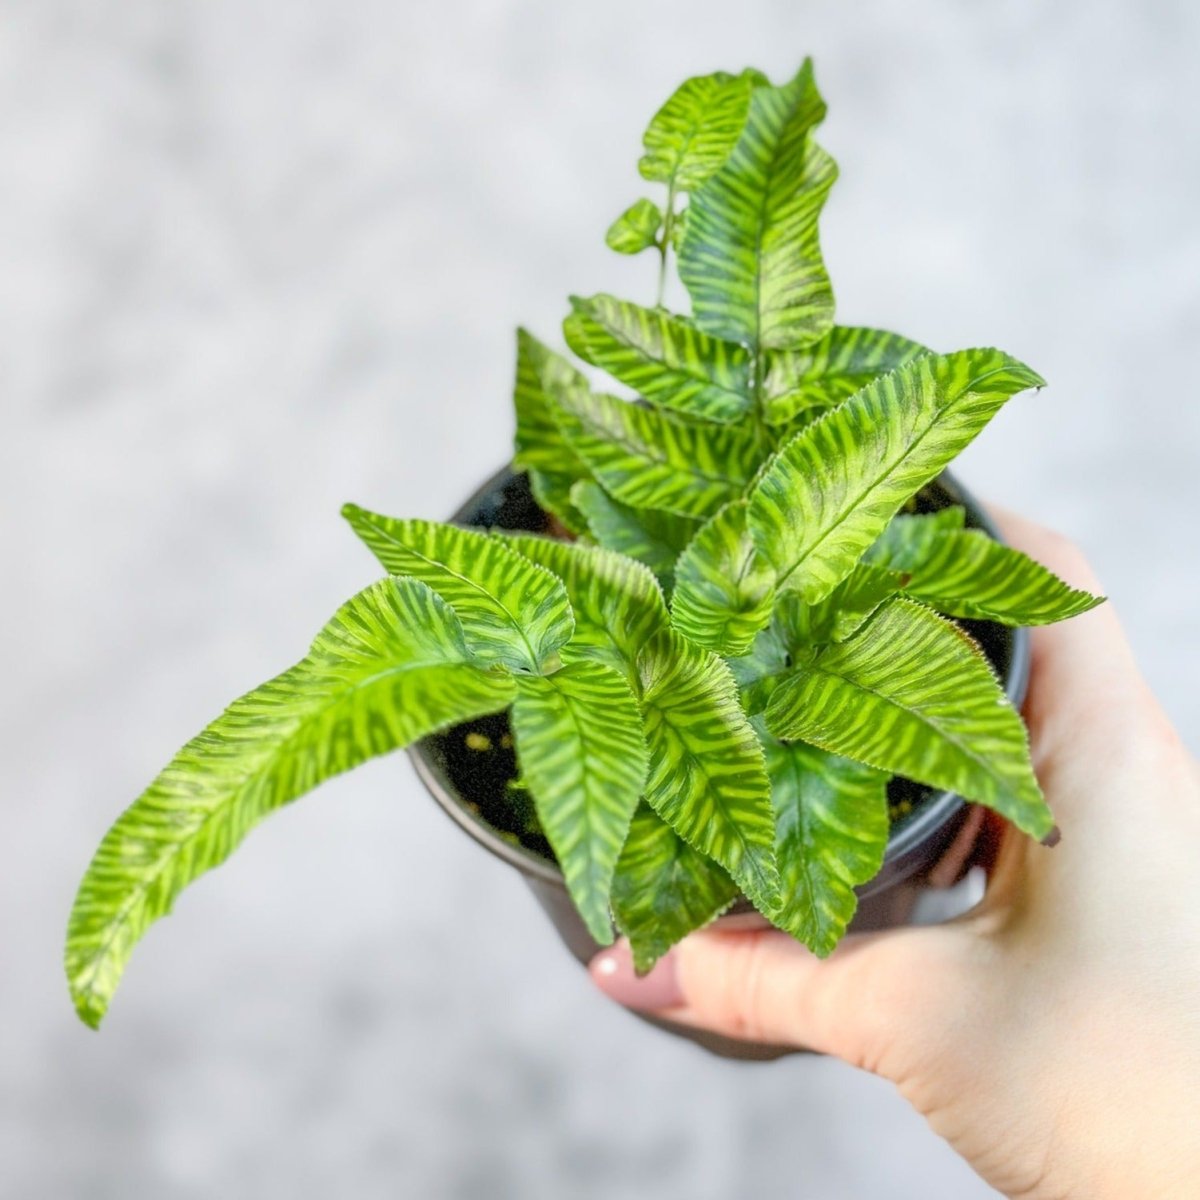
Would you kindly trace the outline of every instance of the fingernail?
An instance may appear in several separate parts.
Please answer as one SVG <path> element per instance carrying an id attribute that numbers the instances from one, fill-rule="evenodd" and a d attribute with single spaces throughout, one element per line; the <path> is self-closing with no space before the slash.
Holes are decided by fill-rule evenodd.
<path id="1" fill-rule="evenodd" d="M 613 1000 L 628 1007 L 644 1010 L 658 1010 L 677 1007 L 685 1002 L 679 986 L 675 958 L 671 953 L 659 960 L 649 973 L 640 977 L 635 973 L 628 943 L 620 942 L 593 957 L 589 967 L 593 980 Z"/>
<path id="2" fill-rule="evenodd" d="M 1042 839 L 1041 844 L 1045 847 L 1052 848 L 1058 845 L 1061 840 L 1061 831 L 1056 824 L 1047 835 Z"/>

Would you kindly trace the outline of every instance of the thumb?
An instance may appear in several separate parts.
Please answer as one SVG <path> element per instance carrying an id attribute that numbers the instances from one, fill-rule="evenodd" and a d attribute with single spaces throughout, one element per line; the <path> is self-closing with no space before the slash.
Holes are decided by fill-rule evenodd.
<path id="1" fill-rule="evenodd" d="M 841 1057 L 856 1066 L 896 1079 L 920 1048 L 914 1045 L 931 1022 L 937 1028 L 937 996 L 954 995 L 958 934 L 952 925 L 848 936 L 828 959 L 820 960 L 789 935 L 774 929 L 747 931 L 704 930 L 687 937 L 641 978 L 635 975 L 628 946 L 623 940 L 594 957 L 589 970 L 596 984 L 616 1002 L 674 1021 L 739 1039 L 809 1049 Z"/>

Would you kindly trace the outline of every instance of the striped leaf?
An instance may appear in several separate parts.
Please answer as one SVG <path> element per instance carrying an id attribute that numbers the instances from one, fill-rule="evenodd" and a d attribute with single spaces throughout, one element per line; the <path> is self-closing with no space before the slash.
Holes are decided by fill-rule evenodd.
<path id="1" fill-rule="evenodd" d="M 853 636 L 884 602 L 902 590 L 908 576 L 872 563 L 863 562 L 856 565 L 851 572 L 828 596 L 814 604 L 807 604 L 794 592 L 786 593 L 781 599 L 775 614 L 786 643 L 795 656 L 807 648 L 843 641 Z"/>
<path id="2" fill-rule="evenodd" d="M 676 559 L 700 527 L 698 520 L 650 509 L 635 509 L 614 500 L 597 484 L 591 481 L 579 481 L 571 492 L 572 503 L 586 518 L 588 530 L 598 544 L 635 559 L 652 570 L 667 593 L 673 588 Z"/>
<path id="3" fill-rule="evenodd" d="M 567 386 L 587 389 L 587 381 L 568 361 L 548 348 L 524 329 L 519 329 L 517 336 L 517 359 L 514 389 L 516 423 L 513 466 L 529 471 L 532 493 L 540 506 L 557 517 L 573 533 L 583 532 L 586 523 L 569 502 L 570 487 L 578 480 L 590 476 L 587 467 L 574 453 L 564 437 L 554 416 L 557 405 L 548 392 L 547 387 Z"/>
<path id="4" fill-rule="evenodd" d="M 677 416 L 578 388 L 560 390 L 559 423 L 569 443 L 610 495 L 633 507 L 665 510 L 684 516 L 705 518 L 742 492 L 753 477 L 764 452 L 751 429 L 691 422 Z"/>
<path id="5" fill-rule="evenodd" d="M 774 852 L 774 821 L 760 743 L 741 709 L 734 680 L 723 661 L 668 631 L 653 638 L 640 657 L 642 711 L 652 761 L 644 798 L 689 844 L 725 867 L 756 906 L 767 912 L 778 900 L 778 876 Z"/>
<path id="6" fill-rule="evenodd" d="M 597 662 L 577 662 L 565 666 L 550 676 L 518 676 L 518 692 L 512 711 L 512 726 L 521 776 L 531 790 L 540 824 L 555 854 L 571 896 L 591 935 L 602 945 L 612 941 L 609 901 L 614 869 L 647 775 L 648 755 L 637 702 L 621 674 Z"/>
<path id="7" fill-rule="evenodd" d="M 480 661 L 501 663 L 515 670 L 538 672 L 552 663 L 554 654 L 571 638 L 574 622 L 565 587 L 551 572 L 531 562 L 498 539 L 483 533 L 428 521 L 388 518 L 348 503 L 342 513 L 389 573 L 419 578 L 450 604 L 462 623 L 470 647 Z"/>
<path id="8" fill-rule="evenodd" d="M 811 604 L 829 595 L 881 533 L 900 507 L 938 474 L 972 440 L 1011 395 L 1044 382 L 1026 366 L 997 350 L 968 350 L 942 356 L 924 356 L 877 380 L 794 436 L 765 468 L 750 498 L 749 523 L 755 541 L 777 573 L 779 586 L 796 590 Z"/>
<path id="9" fill-rule="evenodd" d="M 613 878 L 612 905 L 618 928 L 629 940 L 636 972 L 644 973 L 679 940 L 718 917 L 738 897 L 738 887 L 720 866 L 693 848 L 644 802 L 637 808 Z"/>
<path id="10" fill-rule="evenodd" d="M 766 418 L 771 424 L 784 425 L 805 411 L 829 408 L 846 399 L 877 378 L 930 351 L 919 344 L 896 334 L 871 328 L 834 326 L 824 338 L 804 348 L 768 352 L 765 358 L 766 368 L 763 384 L 763 404 Z"/>
<path id="11" fill-rule="evenodd" d="M 609 248 L 619 253 L 630 255 L 636 254 L 654 245 L 663 219 L 662 213 L 658 206 L 648 199 L 643 198 L 638 200 L 621 214 L 606 231 L 605 240 Z"/>
<path id="12" fill-rule="evenodd" d="M 795 936 L 819 956 L 827 956 L 839 942 L 858 906 L 855 887 L 873 879 L 882 865 L 889 835 L 888 774 L 799 742 L 785 743 L 766 735 L 763 742 L 777 827 L 777 856 L 781 879 L 781 904 L 769 915 L 775 924 Z"/>
<path id="13" fill-rule="evenodd" d="M 80 886 L 67 931 L 66 970 L 77 1011 L 90 1026 L 100 1024 L 132 949 L 153 921 L 168 913 L 180 892 L 201 874 L 224 861 L 260 819 L 334 775 L 456 722 L 506 708 L 514 695 L 513 677 L 474 666 L 460 624 L 451 609 L 422 583 L 409 579 L 382 579 L 340 608 L 299 664 L 233 703 L 226 712 L 188 743 L 106 834 Z"/>
<path id="14" fill-rule="evenodd" d="M 722 422 L 734 421 L 745 415 L 751 407 L 750 356 L 744 347 L 712 338 L 687 322 L 660 309 L 652 310 L 602 294 L 586 299 L 572 296 L 573 313 L 564 321 L 564 336 L 571 349 L 585 361 L 604 370 L 649 401 L 694 417 Z"/>
<path id="15" fill-rule="evenodd" d="M 753 79 L 749 75 L 733 76 L 723 72 L 687 79 L 672 95 L 654 116 L 643 137 L 645 152 L 638 164 L 643 179 L 665 183 L 671 192 L 692 190 L 721 167 L 738 141 L 746 121 Z"/>
<path id="16" fill-rule="evenodd" d="M 832 326 L 834 301 L 819 245 L 817 219 L 838 171 L 833 161 L 810 137 L 810 130 L 823 119 L 826 107 L 814 83 L 811 62 L 807 61 L 794 79 L 784 86 L 755 88 L 744 132 L 724 166 L 690 197 L 687 232 L 679 254 L 679 272 L 691 296 L 696 324 L 717 337 L 762 349 L 784 349 L 806 345 L 824 336 Z"/>
<path id="17" fill-rule="evenodd" d="M 1053 822 L 1032 770 L 1025 727 L 977 646 L 962 630 L 915 601 L 896 598 L 885 605 L 854 639 L 822 649 L 775 690 L 766 711 L 768 729 L 778 738 L 803 740 L 829 751 L 933 787 L 954 790 L 966 798 L 991 807 L 1037 839 L 1047 835 Z"/>
<path id="18" fill-rule="evenodd" d="M 727 657 L 747 654 L 758 632 L 770 619 L 775 593 L 774 573 L 750 538 L 747 526 L 747 502 L 739 500 L 727 506 L 701 528 L 679 559 L 671 608 L 673 626 L 693 642 Z"/>
<path id="19" fill-rule="evenodd" d="M 1066 619 L 1088 611 L 1104 599 L 1070 586 L 1024 553 L 999 543 L 982 530 L 946 529 L 947 519 L 941 514 L 896 517 L 869 553 L 873 560 L 908 575 L 907 594 L 950 616 L 992 620 L 1009 625 L 1042 625 Z"/>
<path id="20" fill-rule="evenodd" d="M 670 624 L 666 605 L 654 576 L 642 565 L 608 550 L 529 535 L 507 535 L 505 543 L 553 573 L 564 583 L 576 620 L 574 637 L 561 653 L 564 661 L 597 661 L 620 671 L 633 686 L 638 685 L 637 659 L 643 645 Z"/>

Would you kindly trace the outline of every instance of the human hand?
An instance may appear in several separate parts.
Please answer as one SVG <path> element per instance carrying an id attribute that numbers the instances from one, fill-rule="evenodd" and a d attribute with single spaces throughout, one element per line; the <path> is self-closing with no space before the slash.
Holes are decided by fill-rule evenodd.
<path id="1" fill-rule="evenodd" d="M 643 980 L 635 977 L 623 943 L 593 959 L 592 978 L 611 997 L 631 1007 L 738 1038 L 812 1048 L 888 1078 L 986 1181 L 1009 1196 L 1039 1200 L 1200 1196 L 1200 771 L 1146 687 L 1110 604 L 1061 625 L 1033 631 L 1033 671 L 1026 711 L 1037 772 L 1062 833 L 1061 844 L 1047 850 L 1005 824 L 983 902 L 945 925 L 848 936 L 831 958 L 821 962 L 785 933 L 700 931 L 684 941 Z M 1014 516 L 1001 518 L 1007 538 L 1077 586 L 1100 591 L 1080 552 L 1058 536 Z"/>

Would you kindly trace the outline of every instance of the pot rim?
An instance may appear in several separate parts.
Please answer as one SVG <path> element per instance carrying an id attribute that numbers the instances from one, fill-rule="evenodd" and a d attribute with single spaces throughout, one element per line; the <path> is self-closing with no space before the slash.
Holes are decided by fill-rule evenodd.
<path id="1" fill-rule="evenodd" d="M 496 856 L 522 872 L 566 891 L 565 881 L 557 865 L 521 844 L 507 841 L 491 825 L 467 810 L 423 739 L 406 750 L 418 776 L 445 813 L 470 836 Z M 872 879 L 855 890 L 861 900 L 911 878 L 921 865 L 921 850 L 967 807 L 969 802 L 953 791 L 938 790 L 889 837 L 881 869 Z M 1001 683 L 1013 706 L 1020 710 L 1027 690 L 1031 660 L 1029 630 L 1019 627 L 1008 630 L 1011 636 L 1010 662 Z M 963 504 L 974 527 L 982 529 L 997 541 L 1003 542 L 1000 532 L 982 505 L 947 471 L 935 480 L 958 503 Z M 468 515 L 517 473 L 507 464 L 482 483 L 450 518 L 453 523 L 469 524 Z"/>

